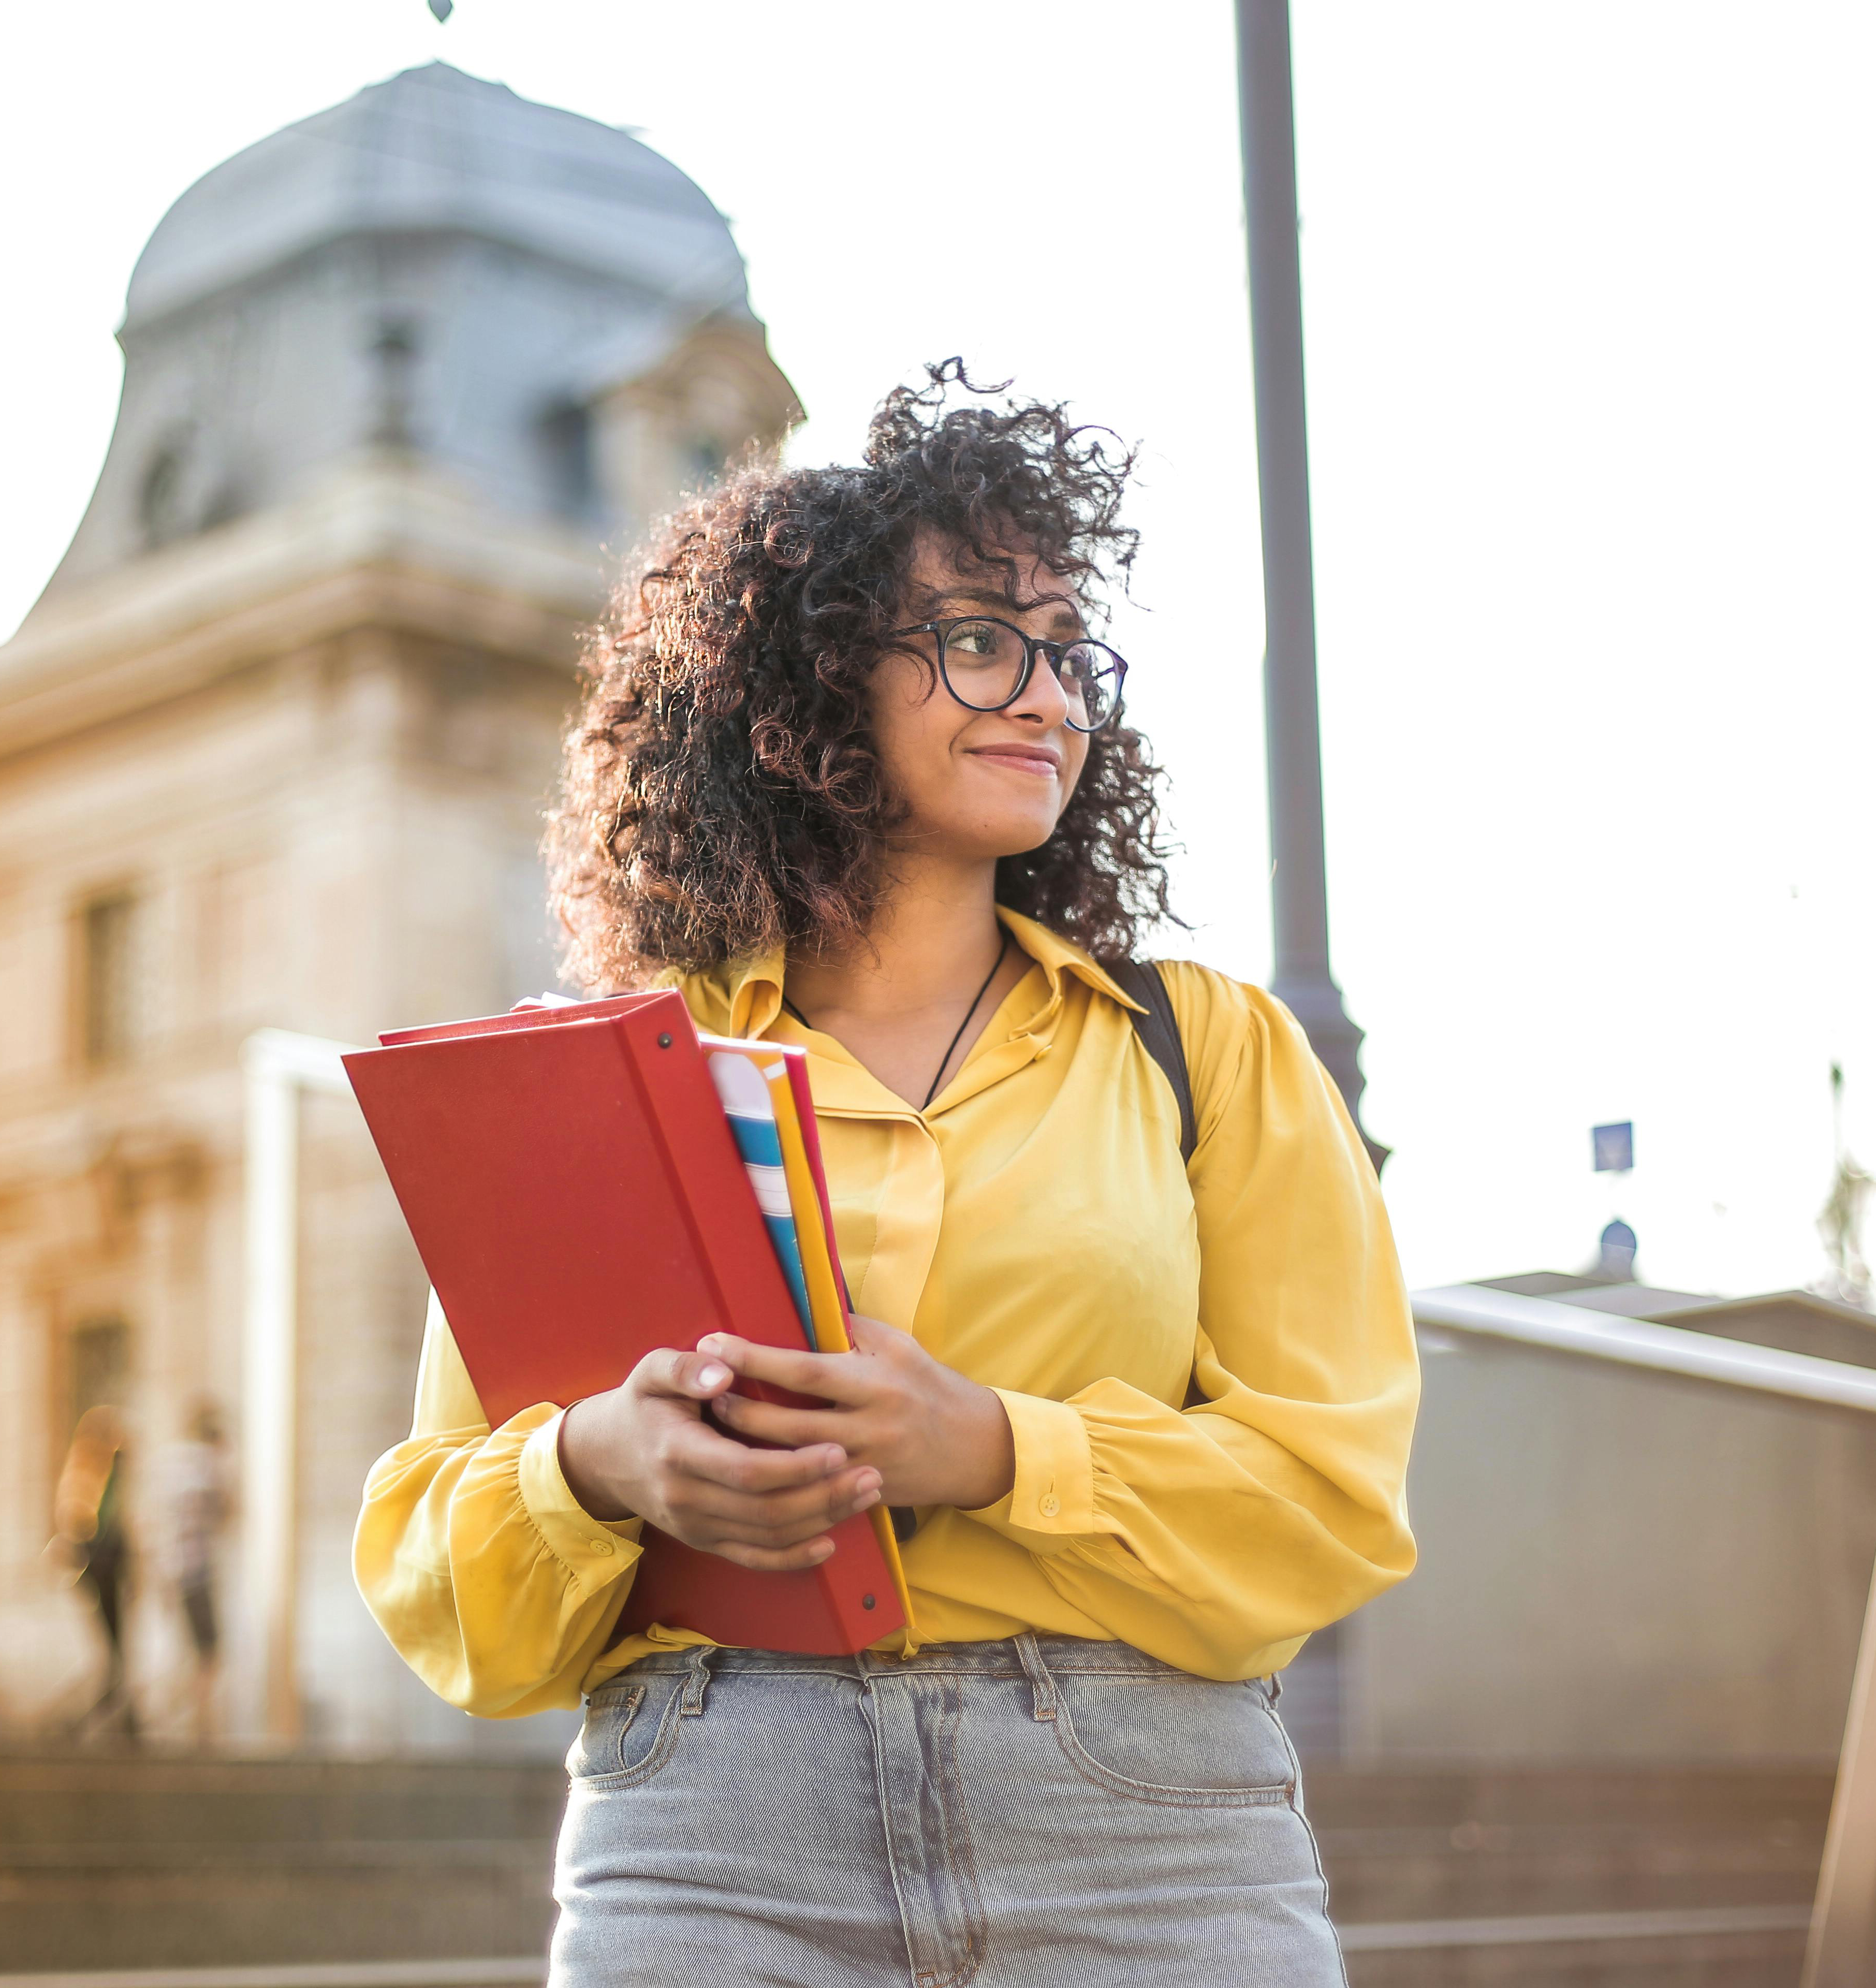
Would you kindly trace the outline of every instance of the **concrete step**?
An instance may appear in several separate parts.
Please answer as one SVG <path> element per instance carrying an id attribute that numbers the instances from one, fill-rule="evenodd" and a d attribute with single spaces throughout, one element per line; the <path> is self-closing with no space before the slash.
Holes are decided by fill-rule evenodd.
<path id="1" fill-rule="evenodd" d="M 1576 1915 L 1344 1928 L 1344 1944 L 1350 1988 L 1798 1988 L 1804 1950 L 1803 1915 L 1751 1909 L 1715 1909 L 1695 1912 Z"/>
<path id="2" fill-rule="evenodd" d="M 318 1841 L 537 1838 L 553 1836 L 564 1798 L 565 1777 L 557 1767 L 454 1762 L 208 1759 L 187 1756 L 0 1756 L 0 1858 L 12 1846 L 73 1844 L 313 1842 Z"/>
<path id="3" fill-rule="evenodd" d="M 83 1757 L 0 1758 L 0 1976 L 157 1969 L 390 1968 L 527 1968 L 550 1935 L 552 1846 L 565 1789 L 558 1769 L 458 1762 Z M 1363 1770 L 1318 1766 L 1306 1783 L 1355 1988 L 1486 1988 L 1516 1983 L 1590 1988 L 1794 1988 L 1831 1789 L 1828 1774 L 1778 1770 L 1567 1769 Z"/>
<path id="4" fill-rule="evenodd" d="M 1776 1837 L 1764 1832 L 1672 1834 L 1624 1826 L 1492 1826 L 1488 1831 L 1323 1829 L 1318 1834 L 1338 1917 L 1361 1920 L 1678 1909 L 1720 1904 L 1803 1904 L 1813 1895 L 1821 1853 L 1822 1821 L 1814 1829 Z"/>
<path id="5" fill-rule="evenodd" d="M 530 1954 L 508 1960 L 448 1960 L 292 1964 L 278 1963 L 242 1967 L 105 1969 L 42 1973 L 0 1973 L 8 1988 L 543 1988 L 546 1971 L 546 1956 Z"/>
<path id="6" fill-rule="evenodd" d="M 550 1893 L 553 1840 L 566 1793 L 558 1768 L 455 1762 L 83 1756 L 0 1757 L 0 1974 L 12 1973 L 492 1959 L 544 1953 L 554 1916 Z"/>
<path id="7" fill-rule="evenodd" d="M 1330 1880 L 1332 1909 L 1345 1936 L 1351 1988 L 1496 1988 L 1526 1983 L 1577 1988 L 1797 1988 L 1833 1784 L 1829 1773 L 1780 1769 L 1361 1770 L 1319 1767 L 1305 1785 Z"/>
<path id="8" fill-rule="evenodd" d="M 546 1952 L 553 1921 L 549 1847 L 523 1857 L 503 1845 L 502 1854 L 420 1863 L 231 1866 L 221 1862 L 178 1867 L 0 1871 L 0 1981 L 7 1973 L 437 1959 L 500 1959 Z"/>
<path id="9" fill-rule="evenodd" d="M 1526 1824 L 1601 1825 L 1617 1819 L 1629 1825 L 1693 1833 L 1774 1826 L 1782 1821 L 1806 1822 L 1827 1807 L 1834 1777 L 1829 1770 L 1776 1765 L 1719 1767 L 1652 1763 L 1634 1766 L 1479 1765 L 1474 1767 L 1362 1767 L 1306 1761 L 1304 1787 L 1312 1818 L 1322 1827 L 1442 1827 Z"/>

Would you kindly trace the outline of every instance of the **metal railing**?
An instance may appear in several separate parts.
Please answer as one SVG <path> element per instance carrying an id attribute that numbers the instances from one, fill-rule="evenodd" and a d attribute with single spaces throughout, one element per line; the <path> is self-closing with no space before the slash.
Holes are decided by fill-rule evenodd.
<path id="1" fill-rule="evenodd" d="M 1592 1311 L 1560 1301 L 1463 1285 L 1420 1291 L 1413 1295 L 1414 1317 L 1421 1327 L 1460 1331 L 1837 1407 L 1876 1414 L 1876 1371 L 1816 1357 L 1788 1353 L 1677 1327 Z"/>

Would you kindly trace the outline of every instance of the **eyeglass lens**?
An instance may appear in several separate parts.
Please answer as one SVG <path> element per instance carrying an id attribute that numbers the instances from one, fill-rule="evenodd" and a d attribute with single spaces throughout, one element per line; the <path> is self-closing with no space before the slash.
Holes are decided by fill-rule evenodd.
<path id="1" fill-rule="evenodd" d="M 994 620 L 959 621 L 946 631 L 940 661 L 952 695 L 972 709 L 998 710 L 1013 701 L 1023 684 L 1026 645 L 1015 629 Z M 1093 730 L 1110 717 L 1117 702 L 1122 668 L 1118 656 L 1101 644 L 1083 641 L 1063 647 L 1056 674 L 1069 705 L 1068 722 L 1077 729 Z"/>

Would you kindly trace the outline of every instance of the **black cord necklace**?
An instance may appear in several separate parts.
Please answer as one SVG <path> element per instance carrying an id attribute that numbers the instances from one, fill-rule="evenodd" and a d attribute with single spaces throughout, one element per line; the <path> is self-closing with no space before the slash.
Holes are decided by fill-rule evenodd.
<path id="1" fill-rule="evenodd" d="M 999 952 L 992 967 L 976 993 L 946 1050 L 920 1109 L 928 1109 L 937 1095 L 941 1081 L 964 1033 L 985 997 L 1006 957 L 1009 941 L 1008 928 L 1002 928 Z M 814 1026 L 783 992 L 781 996 L 782 1006 L 806 1029 Z"/>

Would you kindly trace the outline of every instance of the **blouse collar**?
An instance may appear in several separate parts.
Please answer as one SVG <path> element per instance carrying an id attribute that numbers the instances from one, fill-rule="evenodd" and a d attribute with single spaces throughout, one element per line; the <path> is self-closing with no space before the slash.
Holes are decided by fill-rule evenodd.
<path id="1" fill-rule="evenodd" d="M 784 951 L 779 946 L 760 955 L 685 977 L 681 984 L 694 1012 L 710 1028 L 735 1038 L 760 1038 L 772 1024 L 781 1011 L 786 964 Z M 1071 974 L 1124 1008 L 1137 1011 L 1140 1005 L 1124 992 L 1095 959 L 1083 948 L 1033 920 L 999 905 L 995 915 L 1020 948 L 1043 970 L 1049 992 L 1044 1010 L 1028 1025 L 1030 1030 L 1060 1013 L 1064 975 Z"/>

